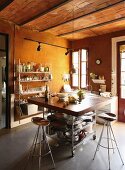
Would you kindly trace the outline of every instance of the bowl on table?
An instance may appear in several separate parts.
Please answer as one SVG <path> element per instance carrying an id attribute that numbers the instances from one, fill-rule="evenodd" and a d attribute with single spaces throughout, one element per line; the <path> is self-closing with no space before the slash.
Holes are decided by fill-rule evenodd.
<path id="1" fill-rule="evenodd" d="M 66 93 L 57 93 L 57 97 L 58 97 L 60 101 L 65 101 L 68 96 L 68 94 Z"/>

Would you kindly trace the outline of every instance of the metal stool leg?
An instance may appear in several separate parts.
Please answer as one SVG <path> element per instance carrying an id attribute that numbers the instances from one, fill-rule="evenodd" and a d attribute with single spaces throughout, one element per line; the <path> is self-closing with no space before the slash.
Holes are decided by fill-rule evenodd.
<path id="1" fill-rule="evenodd" d="M 50 124 L 51 123 L 47 120 L 40 117 L 33 117 L 31 120 L 33 123 L 37 125 L 37 127 L 38 127 L 34 138 L 33 141 L 29 154 L 28 160 L 27 162 L 27 166 L 24 168 L 28 167 L 29 169 L 28 163 L 30 159 L 30 158 L 37 157 L 38 159 L 37 158 L 38 163 L 37 164 L 38 168 L 36 169 L 41 170 L 42 168 L 42 164 L 41 166 L 42 161 L 42 157 L 43 158 L 49 154 L 50 154 L 53 164 L 53 165 L 55 169 L 55 165 L 51 150 L 47 139 L 46 133 L 44 128 Z M 33 160 L 34 162 L 33 158 L 31 161 L 30 168 L 31 170 L 33 167 Z M 36 165 L 35 163 L 34 165 Z"/>
<path id="2" fill-rule="evenodd" d="M 44 127 L 42 127 L 43 129 L 43 135 L 45 138 L 45 140 L 49 150 L 49 153 L 51 157 L 53 164 L 54 169 L 55 168 L 55 164 L 52 154 L 51 149 L 49 143 L 47 139 L 46 133 Z"/>
<path id="3" fill-rule="evenodd" d="M 41 158 L 42 154 L 41 156 L 42 150 L 42 130 L 40 126 L 39 139 L 39 145 L 40 143 L 39 150 L 39 170 L 41 169 Z"/>
<path id="4" fill-rule="evenodd" d="M 32 143 L 28 157 L 28 159 L 24 167 L 24 170 L 26 170 L 28 166 L 29 162 L 31 158 L 32 157 L 33 157 L 36 147 L 39 135 L 40 127 L 39 125 L 37 129 L 37 130 Z"/>
<path id="5" fill-rule="evenodd" d="M 114 152 L 114 148 L 113 143 L 112 134 L 110 126 L 109 127 L 109 133 L 111 141 L 112 148 L 113 150 L 113 154 Z"/>
<path id="6" fill-rule="evenodd" d="M 100 137 L 99 138 L 98 144 L 97 145 L 96 150 L 94 154 L 93 161 L 95 158 L 96 154 L 99 149 L 99 148 L 101 141 L 104 130 L 105 124 L 107 123 L 104 123 L 103 126 Z"/>
<path id="7" fill-rule="evenodd" d="M 124 165 L 123 158 L 122 160 L 121 154 L 118 147 L 114 134 L 111 124 L 110 125 L 111 131 L 116 145 L 116 147 L 118 151 L 122 164 Z"/>
<path id="8" fill-rule="evenodd" d="M 108 120 L 107 122 L 107 139 L 108 151 L 108 158 L 109 166 L 109 170 L 110 170 L 110 149 L 109 146 L 110 148 L 109 143 L 109 132 L 110 134 L 109 129 L 110 131 L 109 126 L 110 126 Z"/>
<path id="9" fill-rule="evenodd" d="M 31 154 L 33 155 L 35 151 L 38 139 L 40 130 L 40 126 L 39 125 L 36 133 L 36 134 L 34 138 L 33 143 L 31 147 Z"/>

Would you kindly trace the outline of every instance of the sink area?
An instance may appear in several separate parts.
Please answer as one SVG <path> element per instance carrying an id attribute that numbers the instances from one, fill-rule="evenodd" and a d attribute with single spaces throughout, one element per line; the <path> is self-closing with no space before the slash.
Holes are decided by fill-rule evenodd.
<path id="1" fill-rule="evenodd" d="M 89 97 L 96 98 L 101 97 L 96 93 L 98 92 L 94 93 L 96 92 L 92 93 L 94 92 L 90 93 L 92 92 L 86 92 L 85 97 L 87 97 L 91 98 Z"/>

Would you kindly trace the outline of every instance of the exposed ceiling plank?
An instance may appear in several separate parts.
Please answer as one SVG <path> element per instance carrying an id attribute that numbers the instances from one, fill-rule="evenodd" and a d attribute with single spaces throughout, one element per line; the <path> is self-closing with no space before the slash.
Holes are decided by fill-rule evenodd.
<path id="1" fill-rule="evenodd" d="M 69 20 L 59 24 L 57 24 L 48 28 L 41 30 L 39 30 L 39 32 L 46 31 L 53 28 L 64 25 L 64 24 L 68 24 L 69 23 L 77 20 L 84 17 L 88 16 L 92 14 L 94 14 L 103 10 L 111 8 L 118 5 L 122 3 L 125 3 L 125 0 L 122 0 L 106 7 L 104 7 L 95 11 L 93 11 L 89 13 L 82 15 L 76 18 L 73 18 Z"/>
<path id="2" fill-rule="evenodd" d="M 0 5 L 0 11 L 1 11 L 14 1 L 15 0 L 6 0 L 5 2 Z"/>
<path id="3" fill-rule="evenodd" d="M 70 2 L 71 1 L 73 0 L 64 0 L 64 2 L 62 2 L 59 4 L 51 8 L 46 11 L 36 15 L 31 18 L 30 18 L 27 20 L 19 24 L 21 26 L 26 24 L 40 17 L 45 15 L 50 12 L 54 11 L 55 9 L 59 8 L 64 5 Z"/>
<path id="4" fill-rule="evenodd" d="M 98 24 L 97 24 L 90 26 L 77 30 L 69 32 L 62 34 L 57 35 L 59 36 L 63 36 L 75 33 L 79 32 L 90 29 L 97 27 L 103 26 L 109 24 L 120 21 L 125 20 L 125 17 L 120 17 L 122 18 L 118 18 L 113 20 L 108 21 Z"/>

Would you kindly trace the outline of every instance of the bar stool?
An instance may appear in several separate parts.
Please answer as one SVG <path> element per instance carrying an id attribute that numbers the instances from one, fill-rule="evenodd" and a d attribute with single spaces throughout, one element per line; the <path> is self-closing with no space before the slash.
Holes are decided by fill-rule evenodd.
<path id="1" fill-rule="evenodd" d="M 119 150 L 114 134 L 111 124 L 111 122 L 115 121 L 116 119 L 116 115 L 112 113 L 101 113 L 103 114 L 99 114 L 98 117 L 104 120 L 104 122 L 101 133 L 99 139 L 96 149 L 96 150 L 94 154 L 93 161 L 95 158 L 96 154 L 99 149 L 100 146 L 104 148 L 108 149 L 108 158 L 109 170 L 110 170 L 110 149 L 113 149 L 113 154 L 114 152 L 114 144 L 115 144 L 119 154 L 122 164 L 124 165 L 124 163 Z M 107 140 L 107 145 L 105 146 L 102 144 L 102 140 L 105 139 Z M 104 130 L 108 131 L 107 132 L 106 137 L 104 137 Z"/>
<path id="2" fill-rule="evenodd" d="M 55 165 L 51 150 L 47 139 L 45 128 L 47 126 L 50 124 L 49 120 L 43 119 L 45 118 L 37 117 L 33 117 L 31 120 L 34 124 L 38 126 L 35 136 L 33 140 L 33 141 L 30 152 L 29 157 L 29 158 L 32 157 L 39 157 L 39 170 L 41 170 L 41 158 L 42 158 L 48 155 L 49 153 L 50 155 L 52 160 L 53 166 L 54 169 L 55 167 Z M 45 150 L 44 153 L 43 152 L 42 154 L 43 150 Z M 39 144 L 39 148 L 38 146 Z M 46 150 L 45 148 L 46 146 Z"/>

